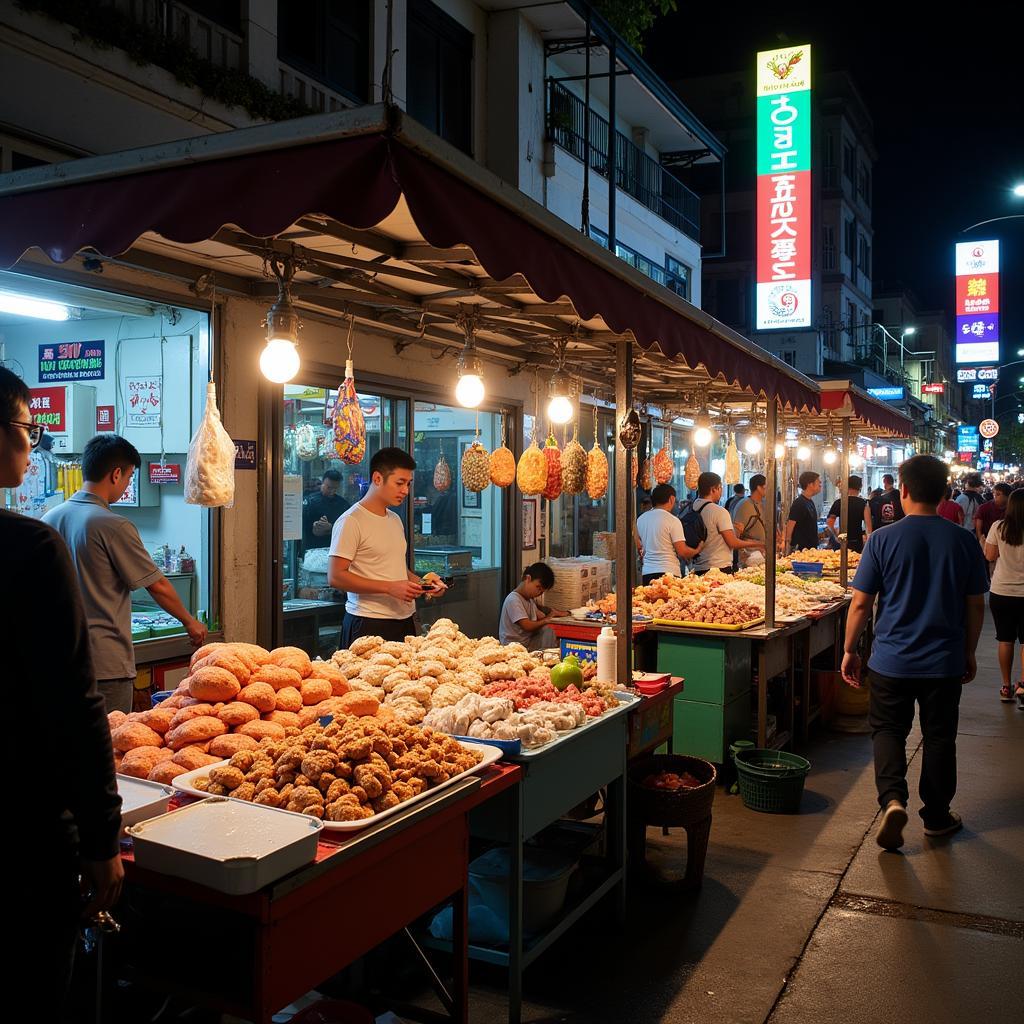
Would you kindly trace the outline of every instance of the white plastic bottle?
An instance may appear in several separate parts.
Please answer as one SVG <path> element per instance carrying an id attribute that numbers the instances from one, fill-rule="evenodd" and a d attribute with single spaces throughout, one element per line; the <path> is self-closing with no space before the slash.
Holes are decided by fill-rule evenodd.
<path id="1" fill-rule="evenodd" d="M 606 683 L 614 683 L 616 679 L 617 645 L 617 639 L 613 628 L 609 626 L 604 626 L 599 633 L 597 640 L 597 668 L 596 681 Z"/>

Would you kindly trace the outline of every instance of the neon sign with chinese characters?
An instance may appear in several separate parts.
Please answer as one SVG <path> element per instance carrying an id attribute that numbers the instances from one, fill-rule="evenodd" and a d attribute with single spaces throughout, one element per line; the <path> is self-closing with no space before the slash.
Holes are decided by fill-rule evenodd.
<path id="1" fill-rule="evenodd" d="M 1000 356 L 999 292 L 999 240 L 956 243 L 955 251 L 956 293 L 956 321 L 955 338 L 957 363 L 997 363 Z"/>

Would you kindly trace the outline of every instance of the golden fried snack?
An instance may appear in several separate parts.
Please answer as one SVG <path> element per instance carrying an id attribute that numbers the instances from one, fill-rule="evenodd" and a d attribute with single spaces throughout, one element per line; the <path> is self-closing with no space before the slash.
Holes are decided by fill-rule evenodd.
<path id="1" fill-rule="evenodd" d="M 328 680 L 311 677 L 301 683 L 300 693 L 303 705 L 310 706 L 317 704 L 333 695 L 332 685 Z"/>
<path id="2" fill-rule="evenodd" d="M 143 724 L 148 726 L 162 735 L 169 731 L 171 722 L 175 714 L 174 709 L 154 708 L 140 714 L 138 720 Z"/>
<path id="3" fill-rule="evenodd" d="M 276 710 L 276 692 L 271 684 L 264 682 L 251 682 L 242 689 L 237 696 L 236 700 L 252 705 L 260 714 Z"/>
<path id="4" fill-rule="evenodd" d="M 264 721 L 273 722 L 283 725 L 286 729 L 290 727 L 298 728 L 301 726 L 299 714 L 294 712 L 281 710 L 274 710 L 262 716 Z"/>
<path id="5" fill-rule="evenodd" d="M 230 646 L 225 646 L 202 659 L 191 666 L 191 673 L 193 677 L 199 669 L 206 667 L 218 667 L 229 671 L 236 679 L 240 686 L 244 686 L 248 683 L 251 672 L 249 665 L 233 652 Z"/>
<path id="6" fill-rule="evenodd" d="M 324 679 L 331 685 L 331 695 L 340 696 L 349 691 L 350 687 L 346 677 L 339 668 L 330 662 L 314 661 L 312 665 L 312 673 L 310 679 Z"/>
<path id="7" fill-rule="evenodd" d="M 397 717 L 392 709 L 386 705 L 381 705 L 376 713 L 376 718 L 381 721 L 389 721 L 397 720 Z"/>
<path id="8" fill-rule="evenodd" d="M 241 701 L 235 701 L 224 705 L 217 717 L 232 728 L 260 718 L 260 713 L 252 704 Z"/>
<path id="9" fill-rule="evenodd" d="M 265 682 L 272 686 L 275 691 L 285 687 L 293 687 L 297 689 L 301 686 L 302 676 L 298 670 L 288 666 L 283 666 L 271 663 L 267 663 L 259 668 L 250 678 L 250 683 L 259 682 Z"/>
<path id="10" fill-rule="evenodd" d="M 308 653 L 296 647 L 279 647 L 270 652 L 269 664 L 290 668 L 298 672 L 301 678 L 307 678 L 312 672 L 312 665 Z"/>
<path id="11" fill-rule="evenodd" d="M 222 785 L 207 779 L 206 792 L 212 796 L 225 796 L 229 795 L 229 791 Z"/>
<path id="12" fill-rule="evenodd" d="M 189 678 L 189 689 L 193 698 L 214 702 L 226 702 L 234 700 L 241 689 L 241 685 L 235 675 L 227 669 L 210 665 L 195 669 Z"/>
<path id="13" fill-rule="evenodd" d="M 173 756 L 172 761 L 189 772 L 218 762 L 224 758 L 221 756 L 217 756 L 206 753 L 199 746 L 191 745 L 178 750 Z"/>
<path id="14" fill-rule="evenodd" d="M 286 734 L 284 726 L 278 723 L 261 720 L 250 722 L 238 727 L 237 734 L 257 740 L 268 738 L 275 740 L 283 740 Z"/>
<path id="15" fill-rule="evenodd" d="M 190 668 L 203 659 L 214 652 L 227 646 L 222 642 L 212 642 L 202 646 L 193 653 L 190 660 Z"/>
<path id="16" fill-rule="evenodd" d="M 109 728 L 112 731 L 118 728 L 127 722 L 127 714 L 119 710 L 115 710 L 107 714 Z"/>
<path id="17" fill-rule="evenodd" d="M 338 762 L 338 755 L 328 750 L 315 750 L 305 755 L 300 764 L 301 772 L 313 783 L 318 783 L 325 772 L 332 773 Z"/>
<path id="18" fill-rule="evenodd" d="M 143 779 L 147 778 L 152 770 L 160 763 L 173 757 L 173 752 L 165 748 L 153 746 L 142 746 L 133 748 L 123 756 L 120 767 L 121 774 Z"/>
<path id="19" fill-rule="evenodd" d="M 211 741 L 209 747 L 209 754 L 217 760 L 229 758 L 240 750 L 256 749 L 259 745 L 258 741 L 260 737 L 254 737 L 237 733 L 219 736 Z M 240 728 L 244 729 L 257 723 L 248 723 Z"/>
<path id="20" fill-rule="evenodd" d="M 222 786 L 229 791 L 233 790 L 240 786 L 244 781 L 244 773 L 237 768 L 232 767 L 230 764 L 211 768 L 209 775 L 211 782 Z"/>
<path id="21" fill-rule="evenodd" d="M 156 765 L 147 776 L 148 780 L 164 784 L 170 784 L 174 778 L 179 775 L 187 773 L 188 769 L 171 760 L 161 762 Z"/>
<path id="22" fill-rule="evenodd" d="M 262 804 L 273 807 L 280 807 L 282 803 L 282 798 L 280 793 L 275 788 L 269 788 L 263 790 L 255 795 L 254 803 Z"/>
<path id="23" fill-rule="evenodd" d="M 173 695 L 160 702 L 157 706 L 158 708 L 172 710 L 177 710 L 182 706 L 185 696 L 178 694 L 173 694 Z"/>
<path id="24" fill-rule="evenodd" d="M 300 691 L 297 687 L 282 687 L 276 694 L 276 703 L 275 710 L 289 711 L 295 713 L 299 712 L 303 706 L 303 699 Z"/>
<path id="25" fill-rule="evenodd" d="M 369 661 L 371 665 L 376 665 L 385 666 L 391 668 L 396 668 L 399 664 L 399 659 L 393 655 L 382 651 L 378 651 L 369 657 Z"/>
<path id="26" fill-rule="evenodd" d="M 138 747 L 161 747 L 164 743 L 162 736 L 154 730 L 140 722 L 126 722 L 112 732 L 111 738 L 114 749 L 123 753 Z"/>
<path id="27" fill-rule="evenodd" d="M 213 715 L 215 712 L 212 704 L 204 703 L 195 703 L 186 707 L 182 707 L 175 712 L 170 721 L 168 731 L 172 731 L 181 725 L 195 718 Z"/>
<path id="28" fill-rule="evenodd" d="M 371 716 L 376 714 L 380 706 L 380 702 L 373 697 L 357 691 L 353 691 L 337 699 L 341 708 L 348 714 L 359 716 Z"/>
<path id="29" fill-rule="evenodd" d="M 183 747 L 208 741 L 229 731 L 227 725 L 218 718 L 211 716 L 205 716 L 190 720 L 168 732 L 165 741 L 168 747 L 177 750 Z"/>
<path id="30" fill-rule="evenodd" d="M 384 643 L 383 638 L 378 636 L 362 636 L 353 641 L 349 648 L 352 654 L 361 657 L 368 657 L 382 647 Z"/>
<path id="31" fill-rule="evenodd" d="M 388 792 L 384 793 L 378 798 L 370 801 L 374 813 L 381 813 L 394 807 L 399 805 L 400 800 L 393 790 L 389 790 Z"/>
<path id="32" fill-rule="evenodd" d="M 210 781 L 206 776 L 195 779 L 192 783 L 192 788 L 201 792 L 209 792 Z"/>

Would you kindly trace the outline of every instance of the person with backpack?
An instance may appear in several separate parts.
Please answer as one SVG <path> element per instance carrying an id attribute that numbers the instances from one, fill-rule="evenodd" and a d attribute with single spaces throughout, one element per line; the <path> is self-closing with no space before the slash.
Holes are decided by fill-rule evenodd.
<path id="1" fill-rule="evenodd" d="M 688 560 L 700 554 L 701 545 L 688 546 L 685 539 L 683 527 L 679 518 L 672 514 L 676 501 L 676 491 L 670 484 L 658 484 L 651 493 L 652 508 L 639 516 L 636 526 L 636 542 L 642 561 L 642 583 L 646 585 L 664 575 L 679 575 L 680 559 Z"/>
<path id="2" fill-rule="evenodd" d="M 864 519 L 867 535 L 875 530 L 892 524 L 904 518 L 904 513 L 899 492 L 895 487 L 895 478 L 890 474 L 884 474 L 883 479 L 884 488 L 881 493 L 871 499 L 864 511 Z"/>
<path id="3" fill-rule="evenodd" d="M 766 542 L 766 518 L 765 514 L 766 478 L 763 474 L 756 474 L 750 478 L 750 495 L 733 508 L 733 519 L 736 536 L 741 539 L 759 541 L 763 546 Z M 760 564 L 765 560 L 759 552 L 749 552 L 745 550 L 735 552 L 739 557 L 740 566 Z"/>
<path id="4" fill-rule="evenodd" d="M 983 503 L 982 487 L 983 481 L 980 473 L 971 473 L 966 476 L 963 492 L 956 498 L 956 502 L 964 511 L 963 527 L 972 533 L 975 533 L 975 517 L 978 510 Z"/>
<path id="5" fill-rule="evenodd" d="M 726 573 L 733 573 L 733 550 L 754 549 L 764 551 L 765 543 L 754 540 L 742 540 L 737 538 L 729 512 L 719 504 L 723 489 L 721 477 L 712 471 L 700 474 L 697 489 L 698 497 L 687 509 L 682 518 L 685 543 L 693 549 L 703 542 L 703 548 L 693 562 L 693 572 L 701 576 L 714 567 Z"/>
<path id="6" fill-rule="evenodd" d="M 733 515 L 737 506 L 744 501 L 746 490 L 744 484 L 735 484 L 733 490 L 732 496 L 727 499 L 724 506 L 731 515 Z"/>

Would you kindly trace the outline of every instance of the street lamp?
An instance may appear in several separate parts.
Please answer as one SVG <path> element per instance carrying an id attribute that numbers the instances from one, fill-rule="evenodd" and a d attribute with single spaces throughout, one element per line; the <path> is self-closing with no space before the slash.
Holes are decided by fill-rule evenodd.
<path id="1" fill-rule="evenodd" d="M 1024 198 L 1024 182 L 1015 185 L 1013 189 L 1013 194 L 1017 197 Z"/>

